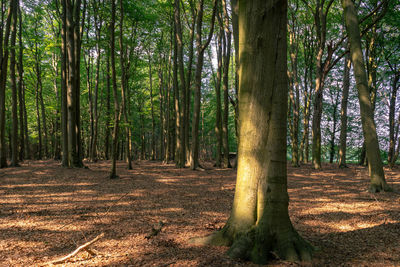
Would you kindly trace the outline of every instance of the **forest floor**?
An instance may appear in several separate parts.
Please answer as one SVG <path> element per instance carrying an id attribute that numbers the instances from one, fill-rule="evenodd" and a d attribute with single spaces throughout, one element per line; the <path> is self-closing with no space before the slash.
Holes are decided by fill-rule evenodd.
<path id="1" fill-rule="evenodd" d="M 37 266 L 66 255 L 101 233 L 106 235 L 91 246 L 97 255 L 92 256 L 83 250 L 67 261 L 64 266 L 258 266 L 247 262 L 230 260 L 225 254 L 227 248 L 190 245 L 187 241 L 191 238 L 209 234 L 223 226 L 228 217 L 233 199 L 236 170 L 215 169 L 208 163 L 205 171 L 193 171 L 155 162 L 142 161 L 134 163 L 133 170 L 127 170 L 122 162 L 118 163 L 119 180 L 108 180 L 109 162 L 85 163 L 89 169 L 64 169 L 58 162 L 50 161 L 25 161 L 20 168 L 0 169 L 0 266 Z M 367 169 L 354 165 L 346 169 L 337 169 L 335 165 L 324 165 L 321 171 L 314 171 L 307 165 L 300 168 L 288 167 L 288 177 L 290 201 L 290 215 L 293 223 L 298 232 L 320 250 L 315 253 L 311 266 L 400 266 L 400 169 L 386 170 L 387 181 L 396 192 L 371 194 L 367 192 L 368 182 Z M 165 226 L 154 237 L 146 238 L 161 220 Z M 275 260 L 268 266 L 298 266 L 298 264 Z"/>

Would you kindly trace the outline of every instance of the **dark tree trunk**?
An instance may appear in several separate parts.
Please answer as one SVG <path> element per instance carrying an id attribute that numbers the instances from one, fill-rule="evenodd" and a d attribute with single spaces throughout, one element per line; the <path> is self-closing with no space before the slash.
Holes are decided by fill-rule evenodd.
<path id="1" fill-rule="evenodd" d="M 8 13 L 4 28 L 1 28 L 0 37 L 0 60 L 1 64 L 0 69 L 1 67 L 0 74 L 0 168 L 7 167 L 7 151 L 5 139 L 6 139 L 5 126 L 5 91 L 7 76 L 8 62 L 9 48 L 8 50 L 11 23 L 11 20 L 13 12 L 12 7 L 15 5 L 13 4 L 15 0 L 11 0 L 9 10 L 8 8 Z M 5 33 L 2 31 L 5 30 Z"/>
<path id="2" fill-rule="evenodd" d="M 350 84 L 350 68 L 351 64 L 350 55 L 348 54 L 345 59 L 344 68 L 343 82 L 343 86 L 341 104 L 341 123 L 340 138 L 339 161 L 339 168 L 343 168 L 347 167 L 346 162 L 347 139 L 347 111 L 348 99 Z"/>
<path id="3" fill-rule="evenodd" d="M 111 61 L 112 83 L 113 90 L 114 104 L 114 119 L 113 136 L 111 156 L 111 162 L 112 160 L 111 166 L 110 179 L 114 179 L 118 177 L 116 173 L 116 162 L 118 155 L 118 133 L 120 112 L 119 109 L 119 104 L 117 88 L 116 74 L 115 61 L 115 21 L 116 9 L 115 0 L 112 0 L 112 9 L 110 29 L 110 41 Z"/>
<path id="4" fill-rule="evenodd" d="M 19 4 L 19 0 L 15 0 L 10 3 L 13 4 L 12 12 L 13 16 L 11 30 L 11 38 L 10 61 L 10 75 L 11 79 L 12 101 L 12 121 L 11 156 L 11 166 L 15 167 L 19 166 L 18 159 L 18 101 L 17 94 L 16 71 L 15 67 L 16 63 L 16 55 L 15 51 L 17 28 L 17 11 Z"/>

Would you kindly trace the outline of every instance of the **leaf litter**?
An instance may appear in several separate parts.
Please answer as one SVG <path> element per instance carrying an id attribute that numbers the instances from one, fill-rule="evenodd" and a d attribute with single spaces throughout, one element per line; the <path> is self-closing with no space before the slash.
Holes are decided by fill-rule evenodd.
<path id="1" fill-rule="evenodd" d="M 119 179 L 108 180 L 109 162 L 101 161 L 95 163 L 85 162 L 89 169 L 78 169 L 62 168 L 58 162 L 50 160 L 38 161 L 24 161 L 21 168 L 9 168 L 0 170 L 0 266 L 38 266 L 67 255 L 83 244 L 87 243 L 101 233 L 106 234 L 89 248 L 94 254 L 82 251 L 65 261 L 62 266 L 259 266 L 249 262 L 232 260 L 225 255 L 226 247 L 199 246 L 188 244 L 190 238 L 209 234 L 222 228 L 229 215 L 234 194 L 236 170 L 214 168 L 211 163 L 203 163 L 206 171 L 192 171 L 188 169 L 178 169 L 174 165 L 148 161 L 137 161 L 132 170 L 126 170 L 124 162 L 118 162 Z M 312 262 L 306 266 L 400 266 L 400 169 L 386 170 L 386 179 L 396 192 L 371 194 L 366 191 L 369 182 L 367 169 L 353 165 L 346 169 L 338 169 L 336 165 L 327 164 L 319 171 L 313 170 L 309 164 L 298 168 L 288 167 L 288 188 L 290 199 L 289 211 L 294 227 L 317 248 Z M 267 266 L 298 266 L 303 264 L 291 263 L 276 259 Z"/>

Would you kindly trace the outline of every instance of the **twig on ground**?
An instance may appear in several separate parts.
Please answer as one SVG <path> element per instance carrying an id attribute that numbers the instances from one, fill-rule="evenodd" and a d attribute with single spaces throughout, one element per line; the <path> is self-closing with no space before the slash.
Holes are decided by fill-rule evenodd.
<path id="1" fill-rule="evenodd" d="M 104 233 L 102 233 L 96 237 L 92 240 L 82 245 L 69 254 L 59 259 L 54 260 L 46 263 L 47 264 L 57 264 L 65 262 L 65 261 L 74 256 L 80 251 L 82 250 L 86 250 L 87 252 L 93 256 L 95 253 L 88 248 L 91 245 L 97 241 L 104 236 Z"/>

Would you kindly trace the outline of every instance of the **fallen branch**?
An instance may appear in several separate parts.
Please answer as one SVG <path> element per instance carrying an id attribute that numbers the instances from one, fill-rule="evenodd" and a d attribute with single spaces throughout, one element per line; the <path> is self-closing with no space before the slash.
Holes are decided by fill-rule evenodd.
<path id="1" fill-rule="evenodd" d="M 104 236 L 104 233 L 102 233 L 96 237 L 92 240 L 80 246 L 75 250 L 71 253 L 59 259 L 51 261 L 45 264 L 57 264 L 65 262 L 65 261 L 74 256 L 80 251 L 82 250 L 86 250 L 89 254 L 93 255 L 94 254 L 88 247 L 100 239 Z"/>

